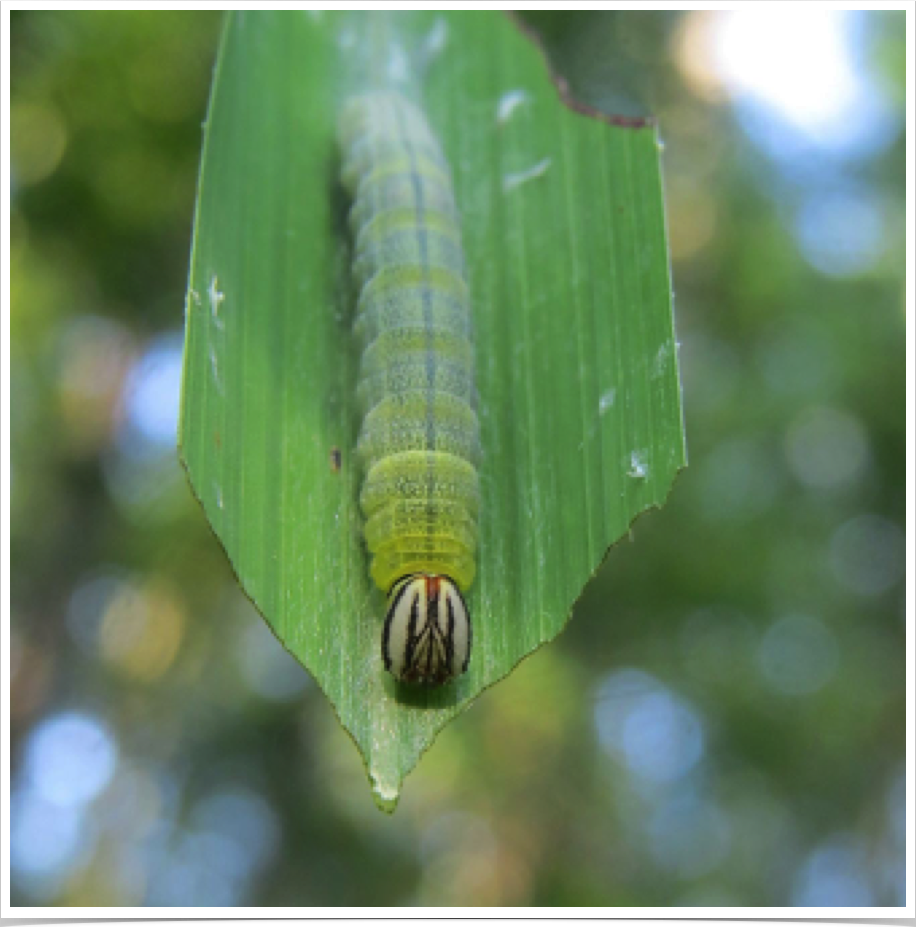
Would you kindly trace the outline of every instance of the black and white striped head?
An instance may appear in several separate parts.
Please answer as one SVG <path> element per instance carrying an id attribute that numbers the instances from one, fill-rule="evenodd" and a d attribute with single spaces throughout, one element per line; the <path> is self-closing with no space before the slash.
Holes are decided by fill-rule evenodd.
<path id="1" fill-rule="evenodd" d="M 440 685 L 465 672 L 469 661 L 472 636 L 470 618 L 464 601 L 455 583 L 449 577 L 417 573 L 404 577 L 397 581 L 389 592 L 387 610 L 382 639 L 382 655 L 386 669 L 402 682 Z"/>

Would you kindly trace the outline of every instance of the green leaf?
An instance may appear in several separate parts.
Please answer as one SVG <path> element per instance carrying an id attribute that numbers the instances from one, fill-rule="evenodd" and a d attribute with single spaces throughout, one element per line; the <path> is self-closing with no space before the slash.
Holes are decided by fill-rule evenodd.
<path id="1" fill-rule="evenodd" d="M 474 311 L 482 449 L 479 574 L 469 598 L 475 633 L 470 671 L 459 682 L 435 691 L 401 688 L 382 668 L 379 643 L 384 599 L 370 582 L 357 501 L 361 478 L 354 461 L 356 355 L 350 328 L 352 305 L 344 203 L 336 177 L 335 117 L 342 101 L 359 83 L 372 13 L 231 13 L 222 38 L 206 130 L 189 282 L 180 444 L 190 481 L 244 588 L 279 638 L 316 678 L 365 759 L 376 800 L 393 809 L 403 779 L 448 720 L 533 650 L 558 635 L 589 578 L 638 513 L 662 502 L 685 458 L 656 134 L 653 128 L 621 128 L 574 113 L 560 103 L 540 53 L 507 17 L 492 13 L 389 14 L 385 25 L 414 59 L 432 58 L 423 89 L 425 108 L 451 162 L 462 222 Z"/>

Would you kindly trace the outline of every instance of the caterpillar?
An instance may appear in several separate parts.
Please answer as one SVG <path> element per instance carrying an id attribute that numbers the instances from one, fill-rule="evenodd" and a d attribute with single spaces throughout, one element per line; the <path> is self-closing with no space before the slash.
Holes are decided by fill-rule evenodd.
<path id="1" fill-rule="evenodd" d="M 380 648 L 385 669 L 402 682 L 440 685 L 467 671 L 472 639 L 471 621 L 462 592 L 474 581 L 477 538 L 479 429 L 475 409 L 470 304 L 457 214 L 447 161 L 421 109 L 397 91 L 384 89 L 348 99 L 339 118 L 342 184 L 352 201 L 349 225 L 354 242 L 353 279 L 358 293 L 354 329 L 361 351 L 357 397 L 362 419 L 356 451 L 364 475 L 360 498 L 364 537 L 372 559 L 369 575 L 388 598 Z"/>

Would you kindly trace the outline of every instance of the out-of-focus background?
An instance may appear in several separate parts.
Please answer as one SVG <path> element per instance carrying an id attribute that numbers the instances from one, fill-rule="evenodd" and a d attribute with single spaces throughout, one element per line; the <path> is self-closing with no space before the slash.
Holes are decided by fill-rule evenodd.
<path id="1" fill-rule="evenodd" d="M 775 6 L 743 13 L 560 13 L 540 20 L 556 62 L 580 98 L 617 112 L 642 95 L 660 119 L 690 462 L 663 510 L 644 516 L 591 583 L 568 629 L 448 728 L 409 778 L 394 818 L 375 810 L 357 752 L 307 673 L 285 653 L 242 594 L 183 477 L 175 451 L 184 297 L 199 146 L 220 19 L 215 13 L 13 12 L 11 26 L 12 226 L 12 776 L 10 860 L 13 904 L 110 905 L 899 905 L 904 903 L 904 325 L 904 13 L 857 13 Z"/>

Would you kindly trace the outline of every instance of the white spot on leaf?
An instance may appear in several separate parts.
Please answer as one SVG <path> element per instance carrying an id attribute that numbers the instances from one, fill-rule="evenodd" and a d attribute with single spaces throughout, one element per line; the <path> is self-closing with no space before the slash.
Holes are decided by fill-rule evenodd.
<path id="1" fill-rule="evenodd" d="M 212 317 L 217 326 L 221 328 L 223 324 L 219 314 L 220 306 L 225 298 L 225 294 L 220 291 L 218 287 L 218 279 L 215 274 L 211 279 L 208 289 L 208 298 Z"/>
<path id="2" fill-rule="evenodd" d="M 209 356 L 211 371 L 215 386 L 220 394 L 223 394 L 223 389 L 219 368 L 218 356 L 215 347 L 211 344 L 209 351 Z"/>
<path id="3" fill-rule="evenodd" d="M 504 125 L 511 117 L 515 110 L 529 100 L 528 94 L 522 89 L 516 89 L 506 92 L 500 99 L 497 106 L 496 120 L 498 125 Z"/>
<path id="4" fill-rule="evenodd" d="M 393 82 L 403 84 L 408 82 L 410 75 L 409 62 L 405 53 L 401 47 L 397 45 L 392 45 L 390 49 L 390 55 L 387 65 L 388 78 Z"/>
<path id="5" fill-rule="evenodd" d="M 610 388 L 601 395 L 599 402 L 599 415 L 604 415 L 606 411 L 614 405 L 616 397 L 616 388 Z"/>
<path id="6" fill-rule="evenodd" d="M 646 450 L 633 450 L 630 456 L 630 468 L 627 472 L 627 476 L 632 478 L 641 480 L 646 478 L 648 474 L 648 466 L 646 462 Z"/>
<path id="7" fill-rule="evenodd" d="M 671 350 L 671 342 L 664 342 L 659 348 L 653 362 L 652 366 L 651 375 L 653 379 L 657 378 L 664 373 Z"/>
<path id="8" fill-rule="evenodd" d="M 448 27 L 446 21 L 441 18 L 437 18 L 426 37 L 424 44 L 424 53 L 425 63 L 427 64 L 439 55 L 446 46 L 448 38 Z"/>
<path id="9" fill-rule="evenodd" d="M 503 191 L 508 192 L 524 184 L 545 174 L 551 165 L 552 161 L 551 157 L 546 157 L 530 168 L 524 171 L 504 175 L 503 180 Z"/>

